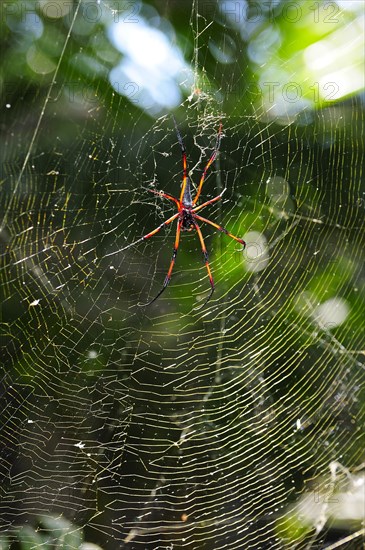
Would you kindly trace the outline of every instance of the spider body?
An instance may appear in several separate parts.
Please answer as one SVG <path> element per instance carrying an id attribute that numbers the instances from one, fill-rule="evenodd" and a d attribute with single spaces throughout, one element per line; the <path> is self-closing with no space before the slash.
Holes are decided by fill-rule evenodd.
<path id="1" fill-rule="evenodd" d="M 186 179 L 186 183 L 184 191 L 184 194 L 181 202 L 183 207 L 187 209 L 192 208 L 193 206 L 193 202 L 191 194 L 190 179 L 188 176 Z"/>
<path id="2" fill-rule="evenodd" d="M 138 305 L 146 306 L 151 304 L 159 297 L 169 284 L 177 255 L 180 241 L 180 235 L 181 231 L 196 231 L 199 238 L 203 254 L 203 258 L 207 271 L 211 287 L 210 292 L 202 307 L 208 302 L 212 295 L 215 287 L 210 267 L 208 254 L 198 220 L 202 222 L 207 223 L 240 243 L 245 247 L 245 241 L 242 239 L 233 235 L 223 227 L 207 219 L 200 216 L 197 212 L 203 208 L 221 199 L 225 189 L 213 199 L 207 201 L 196 207 L 207 172 L 217 155 L 220 146 L 221 138 L 222 124 L 220 124 L 215 147 L 205 168 L 201 177 L 194 199 L 191 194 L 191 183 L 188 175 L 186 150 L 174 116 L 173 118 L 179 144 L 182 152 L 183 176 L 181 191 L 179 199 L 165 193 L 149 189 L 149 191 L 160 196 L 172 201 L 176 204 L 178 212 L 164 222 L 155 229 L 142 237 L 137 242 L 148 239 L 157 233 L 164 227 L 177 220 L 177 226 L 174 246 L 170 266 L 161 289 L 157 295 L 147 303 Z"/>
<path id="3" fill-rule="evenodd" d="M 182 209 L 179 215 L 179 219 L 181 226 L 181 231 L 191 231 L 195 229 L 194 222 L 194 217 L 191 208 L 182 208 Z"/>

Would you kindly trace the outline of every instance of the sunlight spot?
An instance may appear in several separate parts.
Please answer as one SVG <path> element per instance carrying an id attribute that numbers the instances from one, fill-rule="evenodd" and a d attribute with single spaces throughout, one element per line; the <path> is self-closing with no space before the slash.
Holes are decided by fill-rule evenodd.
<path id="1" fill-rule="evenodd" d="M 317 322 L 321 326 L 325 327 L 329 329 L 338 326 L 344 322 L 348 316 L 350 309 L 346 301 L 341 298 L 336 297 L 330 299 L 319 305 L 315 308 L 313 313 L 313 317 Z"/>
<path id="2" fill-rule="evenodd" d="M 178 105 L 181 101 L 181 95 L 180 86 L 184 85 L 187 89 L 191 87 L 192 77 L 192 71 L 184 59 L 180 50 L 167 35 L 160 30 L 149 25 L 140 15 L 136 24 L 130 25 L 122 21 L 109 27 L 109 37 L 114 45 L 124 56 L 120 64 L 114 67 L 110 72 L 109 79 L 114 89 L 120 94 L 125 96 L 132 102 L 144 109 L 157 113 L 166 108 L 170 109 Z"/>
<path id="3" fill-rule="evenodd" d="M 258 65 L 262 65 L 266 63 L 274 57 L 274 54 L 281 44 L 282 39 L 280 31 L 271 26 L 263 29 L 256 37 L 252 38 L 248 45 L 247 54 L 251 61 L 252 61 Z"/>
<path id="4" fill-rule="evenodd" d="M 23 15 L 20 19 L 14 14 L 9 14 L 5 19 L 7 26 L 14 32 L 22 35 L 22 39 L 26 44 L 30 45 L 34 39 L 37 39 L 41 37 L 44 31 L 44 25 L 42 21 L 39 16 L 35 13 L 27 13 L 25 9 Z"/>
<path id="5" fill-rule="evenodd" d="M 280 197 L 284 197 L 286 198 L 289 193 L 290 189 L 287 180 L 279 176 L 275 176 L 267 179 L 266 184 L 266 192 L 269 197 L 273 198 Z"/>
<path id="6" fill-rule="evenodd" d="M 269 252 L 266 237 L 261 233 L 255 231 L 251 231 L 244 235 L 244 239 L 246 242 L 246 247 L 244 255 L 244 261 L 246 270 L 250 272 L 258 272 L 264 270 L 267 266 L 269 262 Z"/>
<path id="7" fill-rule="evenodd" d="M 237 56 L 235 43 L 232 38 L 225 34 L 216 42 L 211 39 L 208 45 L 210 50 L 212 54 L 219 63 L 226 64 L 233 63 L 236 59 Z"/>
<path id="8" fill-rule="evenodd" d="M 363 11 L 364 7 L 363 3 L 358 0 L 336 0 L 336 4 L 341 8 L 341 10 L 352 12 L 358 12 L 362 14 L 363 14 Z"/>
<path id="9" fill-rule="evenodd" d="M 348 25 L 332 33 L 323 39 L 307 47 L 304 53 L 304 60 L 308 70 L 312 73 L 314 80 L 319 83 L 319 92 L 324 99 L 329 100 L 335 100 L 358 91 L 364 87 L 364 73 L 363 64 L 365 43 L 363 29 L 363 18 L 359 17 Z"/>
<path id="10" fill-rule="evenodd" d="M 294 202 L 290 196 L 290 188 L 289 184 L 287 180 L 279 176 L 275 176 L 267 179 L 266 184 L 266 194 L 270 199 L 271 207 L 271 211 L 277 216 L 281 218 L 287 218 L 289 213 L 294 212 L 295 208 Z"/>
<path id="11" fill-rule="evenodd" d="M 44 17 L 51 19 L 55 19 L 63 17 L 68 14 L 72 6 L 72 2 L 66 2 L 62 0 L 39 0 L 39 6 L 43 13 Z"/>
<path id="12" fill-rule="evenodd" d="M 101 550 L 103 549 L 99 546 L 93 543 L 87 542 L 83 542 L 79 548 L 79 550 Z M 89 454 L 86 456 L 90 456 Z M 99 2 L 99 0 L 98 0 L 98 4 Z"/>
<path id="13" fill-rule="evenodd" d="M 27 62 L 29 66 L 35 73 L 44 75 L 49 73 L 55 70 L 56 65 L 51 59 L 38 49 L 34 46 L 32 46 L 27 50 L 26 56 Z"/>

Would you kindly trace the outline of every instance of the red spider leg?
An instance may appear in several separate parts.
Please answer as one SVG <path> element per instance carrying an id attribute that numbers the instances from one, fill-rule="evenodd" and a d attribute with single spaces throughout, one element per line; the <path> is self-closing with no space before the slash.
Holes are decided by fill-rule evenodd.
<path id="1" fill-rule="evenodd" d="M 175 262 L 179 246 L 181 226 L 181 222 L 179 219 L 177 226 L 175 241 L 172 257 L 169 269 L 164 281 L 162 288 L 154 298 L 148 302 L 143 304 L 137 304 L 141 307 L 148 306 L 154 302 L 161 295 L 168 285 L 171 279 L 171 276 Z"/>
<path id="2" fill-rule="evenodd" d="M 222 196 L 226 189 L 223 189 L 222 193 L 221 191 L 221 194 L 210 200 L 209 200 L 202 204 L 192 210 L 194 213 L 198 211 L 206 206 L 211 204 L 221 199 Z"/>
<path id="3" fill-rule="evenodd" d="M 246 244 L 245 241 L 242 239 L 235 236 L 229 232 L 223 227 L 213 222 L 194 213 L 194 217 L 195 217 L 201 221 L 209 224 L 230 237 L 235 240 L 242 244 L 245 248 Z"/>
<path id="4" fill-rule="evenodd" d="M 120 252 L 130 248 L 147 239 L 151 237 L 160 231 L 164 226 L 168 225 L 173 221 L 179 216 L 178 212 L 171 217 L 155 229 L 149 233 L 140 238 L 124 247 L 118 250 L 118 252 Z M 110 255 L 112 254 L 107 254 Z"/>
<path id="5" fill-rule="evenodd" d="M 215 289 L 214 282 L 211 271 L 209 263 L 209 259 L 203 236 L 199 226 L 195 221 L 194 225 L 198 234 L 201 245 L 204 260 L 207 270 L 211 287 L 210 293 L 209 294 L 206 300 L 197 308 L 194 309 L 201 309 L 201 308 L 206 305 L 206 304 L 210 299 Z"/>
<path id="6" fill-rule="evenodd" d="M 182 152 L 183 174 L 183 179 L 181 191 L 180 196 L 180 204 L 181 206 L 183 200 L 188 179 L 187 162 L 187 158 L 186 151 L 183 140 L 178 127 L 177 124 L 176 120 L 174 116 L 172 116 L 174 123 L 178 140 Z"/>
<path id="7" fill-rule="evenodd" d="M 161 224 L 155 229 L 149 233 L 145 235 L 138 240 L 131 244 L 136 244 L 136 243 L 147 239 L 151 237 L 161 230 L 164 226 L 168 225 L 175 219 L 179 216 L 179 213 L 177 213 L 175 214 L 167 220 Z"/>
<path id="8" fill-rule="evenodd" d="M 163 197 L 170 200 L 175 202 L 178 207 L 180 205 L 178 200 L 174 197 L 163 192 L 154 190 L 155 189 L 148 189 L 150 188 L 146 189 L 150 192 L 155 194 L 161 197 Z"/>
<path id="9" fill-rule="evenodd" d="M 205 178 L 208 170 L 211 165 L 214 161 L 217 155 L 220 145 L 221 139 L 222 123 L 220 123 L 219 129 L 218 131 L 216 145 L 212 154 L 206 166 L 205 167 L 199 183 L 196 195 L 193 201 L 194 206 L 197 202 L 199 198 Z"/>

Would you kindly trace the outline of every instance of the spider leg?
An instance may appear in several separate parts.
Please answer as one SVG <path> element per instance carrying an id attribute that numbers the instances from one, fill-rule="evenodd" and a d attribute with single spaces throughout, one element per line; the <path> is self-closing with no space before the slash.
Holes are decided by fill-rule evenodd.
<path id="1" fill-rule="evenodd" d="M 217 155 L 220 145 L 221 139 L 222 133 L 221 135 L 222 129 L 222 123 L 220 123 L 219 129 L 218 131 L 216 144 L 212 154 L 205 167 L 198 186 L 197 192 L 195 196 L 193 202 L 194 206 L 197 202 L 199 198 L 205 178 L 208 170 L 211 165 L 214 161 Z"/>
<path id="2" fill-rule="evenodd" d="M 171 217 L 165 221 L 152 231 L 142 237 L 137 241 L 136 242 L 142 241 L 147 239 L 151 237 L 160 231 L 164 226 L 168 225 L 173 221 L 179 216 L 179 212 L 178 212 Z"/>
<path id="3" fill-rule="evenodd" d="M 148 302 L 143 304 L 138 304 L 138 306 L 143 307 L 147 306 L 153 303 L 161 295 L 168 285 L 171 279 L 171 276 L 175 262 L 178 250 L 180 238 L 181 225 L 181 221 L 179 219 L 177 226 L 175 241 L 172 257 L 167 275 L 166 276 L 162 288 L 154 298 Z"/>
<path id="4" fill-rule="evenodd" d="M 195 217 L 201 221 L 209 224 L 230 237 L 235 240 L 242 244 L 245 248 L 246 244 L 244 240 L 240 238 L 235 236 L 229 232 L 223 227 L 207 219 L 195 214 Z"/>
<path id="5" fill-rule="evenodd" d="M 219 195 L 212 199 L 207 201 L 204 203 L 193 209 L 193 212 L 196 212 L 205 207 L 221 199 L 222 196 L 226 190 L 227 189 L 223 189 L 223 190 Z"/>
<path id="6" fill-rule="evenodd" d="M 115 252 L 110 253 L 105 256 L 110 256 L 130 248 L 134 246 L 143 241 L 148 239 L 160 231 L 164 226 L 168 225 L 173 221 L 179 216 L 178 212 L 161 224 L 155 229 L 149 233 L 140 238 Z"/>
<path id="7" fill-rule="evenodd" d="M 211 287 L 210 293 L 209 294 L 207 298 L 203 303 L 203 304 L 196 308 L 194 309 L 198 310 L 205 306 L 206 304 L 210 299 L 214 291 L 215 287 L 209 263 L 209 259 L 203 236 L 199 226 L 195 221 L 194 225 L 198 234 L 198 235 L 201 245 L 204 260 L 208 274 Z"/>
<path id="8" fill-rule="evenodd" d="M 173 197 L 170 195 L 163 192 L 148 188 L 147 191 L 148 191 L 155 194 L 159 196 L 175 202 L 178 207 L 179 205 L 179 201 L 174 197 Z"/>
<path id="9" fill-rule="evenodd" d="M 185 193 L 185 189 L 187 184 L 188 179 L 187 160 L 187 158 L 185 146 L 176 121 L 175 117 L 172 115 L 173 120 L 175 127 L 178 140 L 182 152 L 183 174 L 183 179 L 181 191 L 180 196 L 180 204 L 182 204 L 183 198 Z"/>

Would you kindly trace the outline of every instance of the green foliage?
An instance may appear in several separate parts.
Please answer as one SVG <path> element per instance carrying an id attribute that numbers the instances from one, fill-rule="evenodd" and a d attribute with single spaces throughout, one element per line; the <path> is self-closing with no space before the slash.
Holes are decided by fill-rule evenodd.
<path id="1" fill-rule="evenodd" d="M 37 526 L 24 525 L 17 530 L 13 530 L 11 536 L 0 538 L 0 546 L 1 550 L 11 550 L 17 542 L 19 550 L 33 550 L 36 548 L 42 548 L 42 550 L 103 550 L 98 545 L 85 542 L 82 530 L 75 525 L 61 517 L 42 516 L 38 518 Z M 11 540 L 13 545 L 9 545 Z"/>

